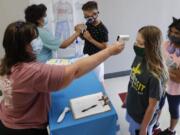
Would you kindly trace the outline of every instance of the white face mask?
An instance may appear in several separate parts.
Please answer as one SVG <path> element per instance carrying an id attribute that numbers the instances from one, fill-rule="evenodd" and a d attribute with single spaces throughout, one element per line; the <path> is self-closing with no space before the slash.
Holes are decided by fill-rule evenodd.
<path id="1" fill-rule="evenodd" d="M 44 26 L 48 25 L 48 17 L 46 17 L 48 16 L 44 17 Z"/>
<path id="2" fill-rule="evenodd" d="M 31 43 L 33 50 L 33 51 L 36 55 L 40 53 L 43 47 L 43 43 L 40 37 L 38 37 L 31 42 Z"/>

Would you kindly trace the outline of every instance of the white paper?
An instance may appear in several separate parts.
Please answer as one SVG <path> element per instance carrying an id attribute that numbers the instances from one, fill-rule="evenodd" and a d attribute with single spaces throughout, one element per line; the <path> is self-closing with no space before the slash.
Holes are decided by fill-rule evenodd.
<path id="1" fill-rule="evenodd" d="M 78 119 L 89 116 L 101 113 L 106 112 L 112 109 L 110 107 L 109 105 L 105 105 L 104 107 L 104 101 L 99 101 L 99 99 L 102 99 L 103 93 L 101 92 L 99 93 L 98 93 L 90 95 L 77 98 L 73 99 L 70 100 L 70 103 L 74 118 L 77 119 Z M 82 112 L 82 110 L 86 109 L 94 105 L 98 105 L 97 106 L 88 110 L 89 111 Z"/>

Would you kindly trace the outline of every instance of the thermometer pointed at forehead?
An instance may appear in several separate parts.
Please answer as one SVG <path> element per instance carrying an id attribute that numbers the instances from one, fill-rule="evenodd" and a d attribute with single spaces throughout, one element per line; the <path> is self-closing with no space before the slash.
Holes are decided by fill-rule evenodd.
<path id="1" fill-rule="evenodd" d="M 130 37 L 130 35 L 118 35 L 117 40 L 117 41 L 121 40 L 125 41 L 129 41 Z"/>

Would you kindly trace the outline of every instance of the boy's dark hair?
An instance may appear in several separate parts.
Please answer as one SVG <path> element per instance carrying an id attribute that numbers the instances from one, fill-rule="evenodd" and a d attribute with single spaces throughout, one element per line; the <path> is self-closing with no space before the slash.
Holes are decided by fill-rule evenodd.
<path id="1" fill-rule="evenodd" d="M 0 74 L 1 76 L 10 74 L 11 72 L 11 68 L 18 63 L 29 62 L 35 61 L 36 58 L 34 53 L 27 49 L 28 47 L 27 45 L 31 46 L 30 45 L 31 41 L 37 37 L 38 35 L 38 31 L 36 27 L 36 26 L 31 23 L 26 23 L 22 21 L 19 21 L 17 22 L 12 23 L 6 28 L 3 40 L 3 47 L 5 51 L 5 55 L 1 62 L 0 70 Z"/>
<path id="2" fill-rule="evenodd" d="M 169 26 L 169 31 L 172 27 L 176 28 L 179 32 L 180 30 L 180 19 L 175 19 L 177 18 L 173 17 L 173 21 Z"/>
<path id="3" fill-rule="evenodd" d="M 47 7 L 43 4 L 36 5 L 34 4 L 30 6 L 28 6 L 25 10 L 25 20 L 28 22 L 30 22 L 36 25 L 38 25 L 38 22 L 37 21 L 43 17 L 46 16 Z"/>
<path id="4" fill-rule="evenodd" d="M 92 10 L 98 9 L 98 5 L 97 2 L 93 1 L 89 1 L 83 5 L 82 8 L 83 11 Z"/>

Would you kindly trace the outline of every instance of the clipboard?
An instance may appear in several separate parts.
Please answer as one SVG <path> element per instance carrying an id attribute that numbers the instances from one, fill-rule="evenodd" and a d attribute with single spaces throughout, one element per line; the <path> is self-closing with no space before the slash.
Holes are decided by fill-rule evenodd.
<path id="1" fill-rule="evenodd" d="M 100 93 L 97 93 L 89 95 L 76 98 L 70 100 L 70 107 L 72 111 L 74 119 L 79 119 L 90 116 L 106 112 L 111 110 L 111 108 L 109 104 L 105 104 L 104 100 L 102 100 L 102 97 L 104 97 L 104 94 L 102 92 L 98 92 Z"/>

